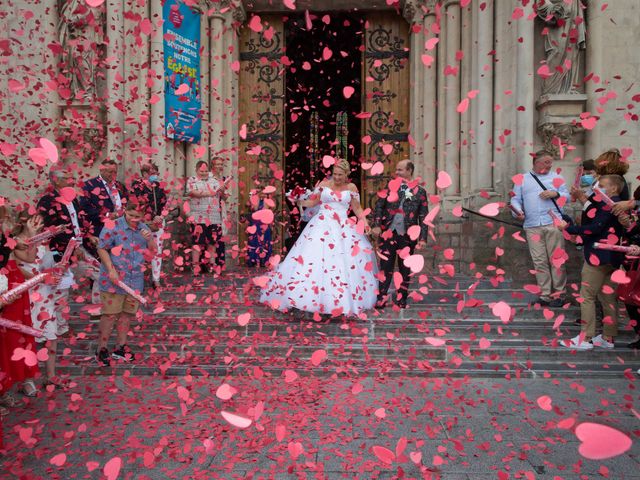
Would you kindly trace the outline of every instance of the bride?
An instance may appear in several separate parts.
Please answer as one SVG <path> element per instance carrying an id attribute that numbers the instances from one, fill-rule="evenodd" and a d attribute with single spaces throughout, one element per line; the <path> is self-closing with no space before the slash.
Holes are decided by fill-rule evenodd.
<path id="1" fill-rule="evenodd" d="M 332 177 L 321 182 L 311 198 L 301 203 L 304 208 L 319 206 L 319 210 L 309 222 L 283 262 L 279 264 L 262 290 L 260 301 L 269 304 L 272 308 L 283 311 L 293 307 L 300 310 L 334 315 L 356 315 L 374 306 L 378 287 L 376 256 L 371 244 L 362 232 L 362 225 L 367 232 L 369 226 L 360 203 L 360 199 L 356 186 L 348 180 L 350 169 L 349 162 L 344 159 L 336 159 Z M 361 223 L 356 226 L 356 220 L 348 216 L 349 206 Z"/>

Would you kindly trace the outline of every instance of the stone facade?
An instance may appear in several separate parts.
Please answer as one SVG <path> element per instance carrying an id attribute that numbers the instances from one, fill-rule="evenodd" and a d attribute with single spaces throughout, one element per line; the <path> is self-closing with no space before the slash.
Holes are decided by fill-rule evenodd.
<path id="1" fill-rule="evenodd" d="M 447 170 L 453 185 L 441 193 L 446 200 L 444 211 L 453 203 L 477 204 L 492 198 L 504 199 L 511 186 L 511 176 L 530 167 L 530 153 L 541 147 L 562 147 L 564 158 L 557 163 L 571 182 L 577 158 L 592 158 L 610 147 L 623 148 L 631 163 L 630 181 L 640 173 L 636 158 L 640 149 L 640 124 L 637 117 L 640 58 L 633 47 L 640 44 L 640 0 L 590 0 L 586 3 L 586 49 L 581 52 L 580 78 L 589 78 L 566 97 L 543 94 L 544 84 L 539 69 L 545 59 L 545 28 L 553 28 L 537 17 L 532 1 L 500 0 L 474 1 L 463 7 L 459 1 L 403 0 L 389 7 L 387 2 L 363 1 L 326 2 L 318 1 L 298 2 L 298 9 L 388 9 L 390 15 L 404 15 L 411 31 L 411 136 L 415 142 L 410 156 L 433 193 L 438 171 Z M 91 42 L 99 44 L 92 55 L 95 78 L 92 94 L 66 92 L 62 58 L 64 54 L 61 15 L 68 0 L 15 0 L 0 16 L 0 71 L 2 75 L 0 127 L 2 131 L 3 192 L 13 187 L 11 196 L 32 195 L 47 171 L 29 159 L 29 149 L 38 147 L 38 138 L 45 137 L 57 143 L 64 161 L 77 163 L 87 175 L 96 170 L 92 164 L 107 156 L 119 158 L 125 165 L 122 176 L 137 172 L 140 164 L 153 159 L 180 190 L 180 179 L 193 173 L 195 161 L 221 155 L 227 159 L 224 173 L 237 179 L 239 134 L 238 116 L 240 87 L 234 66 L 238 60 L 238 32 L 249 14 L 288 9 L 260 0 L 201 2 L 202 30 L 203 139 L 200 147 L 167 140 L 162 133 L 164 123 L 161 2 L 130 2 L 107 0 L 95 13 L 95 22 L 82 26 L 91 30 Z M 586 130 L 580 126 L 580 117 L 597 116 L 595 128 Z M 238 205 L 232 205 L 232 212 L 238 217 Z"/>

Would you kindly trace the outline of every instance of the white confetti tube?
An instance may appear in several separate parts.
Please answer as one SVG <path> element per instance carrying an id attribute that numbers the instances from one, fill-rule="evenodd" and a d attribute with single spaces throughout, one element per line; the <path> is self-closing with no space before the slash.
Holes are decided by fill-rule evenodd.
<path id="1" fill-rule="evenodd" d="M 118 286 L 124 290 L 127 294 L 131 296 L 142 304 L 146 304 L 147 300 L 123 282 L 123 281 L 119 280 L 117 284 Z"/>
<path id="2" fill-rule="evenodd" d="M 16 299 L 19 295 L 28 290 L 41 283 L 46 279 L 49 274 L 47 273 L 41 273 L 24 282 L 12 289 L 7 291 L 1 295 L 0 294 L 0 299 L 5 303 L 10 303 Z"/>
<path id="3" fill-rule="evenodd" d="M 603 191 L 598 187 L 593 187 L 594 192 L 598 193 L 601 197 L 603 202 L 607 205 L 610 206 L 614 206 L 615 202 Z"/>
<path id="4" fill-rule="evenodd" d="M 21 324 L 17 322 L 0 317 L 0 326 L 5 328 L 18 331 L 22 333 L 36 337 L 42 337 L 43 333 L 42 331 L 26 325 Z"/>
<path id="5" fill-rule="evenodd" d="M 71 256 L 79 244 L 79 241 L 75 238 L 71 238 L 66 248 L 62 258 L 60 262 L 61 265 L 65 265 L 69 263 L 71 258 Z"/>
<path id="6" fill-rule="evenodd" d="M 27 239 L 25 242 L 28 245 L 34 245 L 38 244 L 43 243 L 48 240 L 49 240 L 60 233 L 66 229 L 67 225 L 61 225 L 48 229 L 42 232 Z"/>
<path id="7" fill-rule="evenodd" d="M 617 252 L 630 253 L 632 249 L 632 247 L 628 246 L 616 245 L 612 244 L 602 243 L 598 242 L 594 243 L 594 248 L 602 250 L 606 250 L 613 251 Z"/>
<path id="8" fill-rule="evenodd" d="M 576 170 L 576 172 L 574 180 L 574 187 L 579 188 L 581 183 L 581 178 L 584 172 L 584 168 L 580 165 Z"/>

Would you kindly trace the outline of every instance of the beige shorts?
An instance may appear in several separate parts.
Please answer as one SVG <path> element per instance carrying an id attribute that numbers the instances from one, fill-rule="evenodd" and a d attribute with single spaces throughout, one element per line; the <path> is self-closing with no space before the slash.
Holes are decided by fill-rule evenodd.
<path id="1" fill-rule="evenodd" d="M 139 301 L 128 295 L 108 292 L 100 292 L 101 301 L 103 305 L 102 308 L 102 314 L 110 315 L 121 314 L 119 313 L 135 314 L 139 308 Z"/>

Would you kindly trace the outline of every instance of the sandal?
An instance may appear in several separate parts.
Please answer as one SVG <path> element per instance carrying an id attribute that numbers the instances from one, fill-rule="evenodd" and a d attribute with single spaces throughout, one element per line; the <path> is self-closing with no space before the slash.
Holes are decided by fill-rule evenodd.
<path id="1" fill-rule="evenodd" d="M 0 405 L 11 408 L 12 407 L 16 407 L 19 403 L 19 402 L 12 393 L 8 392 L 6 393 L 0 397 Z"/>
<path id="2" fill-rule="evenodd" d="M 70 381 L 67 379 L 62 378 L 58 376 L 52 376 L 54 377 L 47 378 L 44 382 L 44 386 L 52 385 L 59 388 L 68 388 Z"/>
<path id="3" fill-rule="evenodd" d="M 22 392 L 25 396 L 29 397 L 33 397 L 37 396 L 38 392 L 38 390 L 33 380 L 26 380 L 23 384 L 22 388 Z"/>

